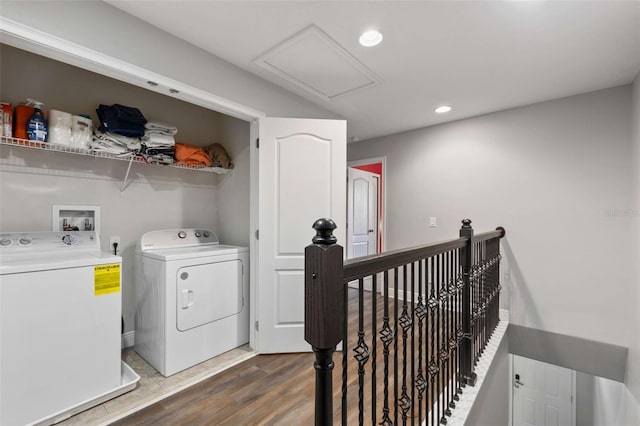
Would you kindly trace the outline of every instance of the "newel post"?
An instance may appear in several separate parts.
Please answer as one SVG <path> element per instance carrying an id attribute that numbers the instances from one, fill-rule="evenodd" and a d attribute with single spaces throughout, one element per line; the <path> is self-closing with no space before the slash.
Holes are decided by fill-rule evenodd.
<path id="1" fill-rule="evenodd" d="M 477 377 L 473 370 L 473 360 L 474 356 L 473 347 L 472 322 L 472 315 L 471 272 L 473 264 L 473 243 L 472 241 L 474 233 L 470 219 L 464 219 L 460 231 L 460 237 L 467 238 L 465 247 L 461 249 L 460 262 L 462 270 L 463 283 L 462 294 L 462 326 L 463 336 L 460 351 L 460 372 L 463 382 L 468 385 L 474 386 L 476 382 Z"/>
<path id="2" fill-rule="evenodd" d="M 310 343 L 316 356 L 314 367 L 316 371 L 315 406 L 315 426 L 333 425 L 333 403 L 332 372 L 334 365 L 332 357 L 338 343 L 342 340 L 344 323 L 343 314 L 344 310 L 343 285 L 343 248 L 337 244 L 337 240 L 333 233 L 337 226 L 331 219 L 318 219 L 313 225 L 317 235 L 312 239 L 313 244 L 305 247 L 305 340 Z"/>

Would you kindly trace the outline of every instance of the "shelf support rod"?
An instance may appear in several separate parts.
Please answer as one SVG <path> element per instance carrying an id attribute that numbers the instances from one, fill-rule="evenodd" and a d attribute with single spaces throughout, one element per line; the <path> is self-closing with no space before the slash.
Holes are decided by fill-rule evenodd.
<path id="1" fill-rule="evenodd" d="M 131 156 L 127 169 L 126 174 L 123 181 L 120 193 L 120 197 L 124 195 L 124 191 L 127 185 L 127 183 L 131 168 L 134 158 L 134 156 Z"/>

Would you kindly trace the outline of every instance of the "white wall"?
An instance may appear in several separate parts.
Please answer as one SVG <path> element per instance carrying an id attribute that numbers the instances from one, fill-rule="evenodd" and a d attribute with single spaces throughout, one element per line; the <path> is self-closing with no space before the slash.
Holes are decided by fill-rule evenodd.
<path id="1" fill-rule="evenodd" d="M 271 116 L 311 118 L 341 118 L 299 96 L 286 91 L 169 34 L 112 6 L 100 1 L 79 1 L 73 0 L 39 1 L 3 0 L 0 15 L 6 18 L 119 59 L 252 108 L 262 111 Z"/>
<path id="2" fill-rule="evenodd" d="M 510 110 L 348 145 L 348 161 L 386 155 L 387 249 L 394 249 L 457 236 L 461 218 L 470 217 L 477 231 L 491 230 L 499 225 L 507 228 L 502 250 L 505 260 L 504 271 L 511 296 L 509 305 L 511 322 L 520 325 L 625 346 L 630 344 L 628 316 L 632 308 L 628 295 L 634 286 L 632 265 L 638 262 L 631 256 L 633 219 L 622 213 L 628 208 L 632 190 L 631 87 L 625 86 Z M 438 228 L 428 228 L 428 216 L 438 217 Z"/>

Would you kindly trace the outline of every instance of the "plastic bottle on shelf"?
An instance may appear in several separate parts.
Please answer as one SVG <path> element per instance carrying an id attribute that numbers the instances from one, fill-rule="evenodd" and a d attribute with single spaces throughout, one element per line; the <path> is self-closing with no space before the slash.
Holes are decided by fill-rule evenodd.
<path id="1" fill-rule="evenodd" d="M 48 130 L 47 123 L 41 111 L 42 103 L 38 101 L 32 99 L 28 99 L 28 105 L 32 105 L 34 108 L 34 112 L 29 119 L 27 123 L 27 136 L 29 140 L 42 142 L 46 142 L 47 138 Z"/>

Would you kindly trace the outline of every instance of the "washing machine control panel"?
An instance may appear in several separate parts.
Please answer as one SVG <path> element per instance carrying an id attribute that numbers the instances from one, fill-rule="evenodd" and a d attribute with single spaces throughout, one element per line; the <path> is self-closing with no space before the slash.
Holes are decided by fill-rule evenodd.
<path id="1" fill-rule="evenodd" d="M 99 249 L 100 247 L 98 238 L 95 231 L 63 231 L 59 232 L 34 232 L 0 233 L 0 249 L 3 253 L 7 253 L 27 251 L 31 252 L 40 251 L 54 251 L 62 248 L 71 247 L 76 247 L 84 249 Z"/>
<path id="2" fill-rule="evenodd" d="M 150 249 L 154 249 L 178 247 L 186 247 L 204 245 L 219 244 L 218 236 L 212 230 L 198 229 L 176 229 L 174 230 L 166 230 L 152 231 L 143 235 L 140 241 L 141 250 Z"/>

